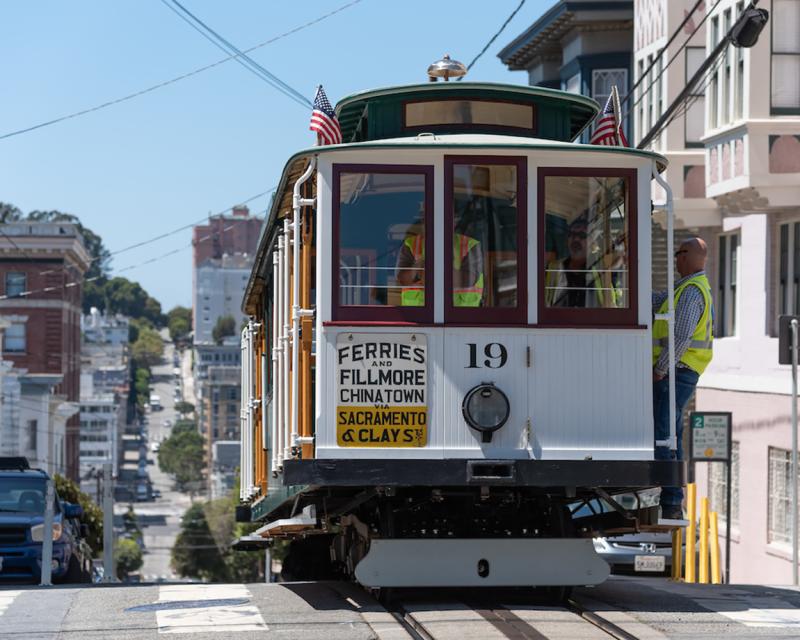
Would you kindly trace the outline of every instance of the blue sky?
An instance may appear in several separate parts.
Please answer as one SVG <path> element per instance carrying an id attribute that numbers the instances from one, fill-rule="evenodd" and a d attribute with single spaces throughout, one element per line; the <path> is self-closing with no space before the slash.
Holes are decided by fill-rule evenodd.
<path id="1" fill-rule="evenodd" d="M 287 156 L 315 141 L 308 127 L 309 113 L 233 61 L 122 104 L 0 142 L 0 200 L 27 210 L 57 209 L 78 215 L 113 251 L 204 217 L 275 186 Z M 0 2 L 0 21 L 4 26 L 0 57 L 4 61 L 0 97 L 0 135 L 137 91 L 225 56 L 157 0 Z M 322 83 L 332 102 L 357 90 L 425 81 L 426 66 L 446 53 L 468 64 L 520 2 L 516 0 L 453 2 L 364 0 L 327 20 L 255 51 L 251 57 L 311 99 L 317 84 Z M 240 48 L 246 49 L 346 4 L 346 0 L 294 2 L 182 0 L 188 9 Z M 168 309 L 176 304 L 191 305 L 190 230 L 114 257 L 111 273 L 181 247 L 186 249 L 169 257 L 121 274 L 139 282 Z M 529 0 L 470 73 L 469 79 L 526 84 L 526 73 L 508 72 L 496 57 L 497 52 L 538 18 L 556 0 Z M 250 203 L 251 211 L 264 211 L 267 196 Z"/>

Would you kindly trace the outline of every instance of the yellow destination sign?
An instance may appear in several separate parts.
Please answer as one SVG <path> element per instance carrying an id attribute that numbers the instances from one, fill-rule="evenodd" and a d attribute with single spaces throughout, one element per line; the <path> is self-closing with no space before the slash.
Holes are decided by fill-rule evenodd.
<path id="1" fill-rule="evenodd" d="M 425 335 L 405 334 L 357 334 L 345 333 L 337 336 L 336 381 L 336 430 L 338 447 L 371 448 L 425 447 L 428 441 L 427 384 L 427 341 Z"/>
<path id="2" fill-rule="evenodd" d="M 337 411 L 337 444 L 342 447 L 424 447 L 427 442 L 427 408 L 415 406 L 374 407 L 360 406 L 338 406 Z"/>

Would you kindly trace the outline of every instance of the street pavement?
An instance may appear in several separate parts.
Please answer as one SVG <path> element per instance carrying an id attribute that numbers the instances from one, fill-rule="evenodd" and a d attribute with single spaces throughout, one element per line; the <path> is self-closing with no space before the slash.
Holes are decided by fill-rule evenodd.
<path id="1" fill-rule="evenodd" d="M 610 637 L 571 610 L 537 601 L 528 590 L 399 590 L 389 612 L 357 585 L 339 582 L 309 582 L 304 583 L 228 585 L 180 584 L 65 587 L 14 587 L 0 590 L 0 639 L 13 638 L 36 640 L 111 638 L 130 639 L 156 638 L 162 634 L 191 633 L 193 638 L 256 638 L 273 637 L 289 640 L 408 640 L 414 637 L 400 620 L 416 622 L 433 640 L 568 640 Z M 580 606 L 612 624 L 630 637 L 649 640 L 731 637 L 737 639 L 800 638 L 800 589 L 741 585 L 689 585 L 671 582 L 665 578 L 613 577 L 599 587 L 576 589 L 572 597 Z"/>
<path id="2" fill-rule="evenodd" d="M 153 501 L 145 502 L 119 503 L 115 505 L 115 515 L 122 515 L 132 503 L 142 528 L 144 545 L 144 564 L 139 573 L 144 581 L 170 581 L 178 579 L 170 568 L 171 550 L 180 527 L 180 518 L 191 503 L 189 495 L 177 491 L 171 477 L 159 470 L 157 454 L 152 452 L 151 445 L 155 442 L 161 442 L 169 436 L 171 429 L 164 424 L 168 419 L 173 425 L 178 417 L 174 407 L 176 402 L 174 395 L 177 382 L 173 372 L 174 366 L 173 362 L 174 346 L 169 342 L 165 342 L 163 363 L 152 368 L 153 381 L 152 389 L 161 399 L 163 410 L 154 412 L 148 410 L 148 438 L 146 442 L 148 459 L 154 462 L 147 466 L 152 488 L 161 491 L 161 497 Z M 193 396 L 184 396 L 189 402 L 193 402 Z M 185 368 L 181 367 L 184 376 L 188 372 Z M 192 376 L 190 367 L 187 375 Z"/>

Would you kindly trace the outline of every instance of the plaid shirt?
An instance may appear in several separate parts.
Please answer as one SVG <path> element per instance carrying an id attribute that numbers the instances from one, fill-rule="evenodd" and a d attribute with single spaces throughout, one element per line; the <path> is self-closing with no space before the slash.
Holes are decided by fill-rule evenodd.
<path id="1" fill-rule="evenodd" d="M 705 300 L 697 286 L 689 286 L 682 293 L 675 307 L 675 325 L 674 329 L 675 347 L 675 361 L 677 367 L 690 368 L 680 361 L 688 348 L 699 321 L 705 311 Z M 665 377 L 668 373 L 668 349 L 663 349 L 654 366 L 654 373 Z M 652 299 L 652 310 L 655 315 L 661 306 L 667 298 L 667 291 L 653 292 Z M 700 271 L 682 278 L 675 283 L 675 289 L 688 280 L 699 275 L 705 275 L 705 271 Z"/>

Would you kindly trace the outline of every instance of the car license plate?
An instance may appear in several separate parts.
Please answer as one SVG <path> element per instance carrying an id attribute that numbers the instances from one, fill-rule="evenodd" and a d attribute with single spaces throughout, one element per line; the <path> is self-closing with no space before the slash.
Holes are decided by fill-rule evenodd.
<path id="1" fill-rule="evenodd" d="M 665 557 L 661 555 L 637 555 L 635 558 L 635 563 L 634 568 L 636 572 L 663 572 L 665 569 Z"/>

